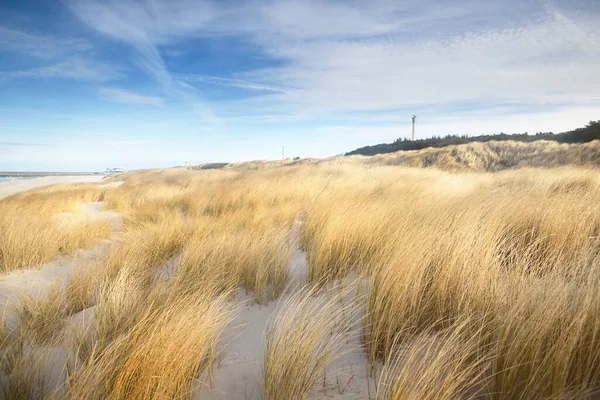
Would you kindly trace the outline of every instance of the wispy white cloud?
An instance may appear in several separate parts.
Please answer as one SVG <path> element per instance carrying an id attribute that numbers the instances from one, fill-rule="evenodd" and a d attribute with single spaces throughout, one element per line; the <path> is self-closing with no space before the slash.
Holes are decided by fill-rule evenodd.
<path id="1" fill-rule="evenodd" d="M 68 2 L 69 8 L 80 20 L 91 28 L 115 40 L 128 44 L 137 50 L 138 57 L 134 60 L 142 70 L 155 78 L 165 89 L 174 90 L 170 74 L 166 67 L 158 46 L 186 36 L 200 30 L 206 22 L 212 18 L 212 7 L 210 2 L 206 1 L 185 0 L 169 1 L 131 1 L 111 0 L 107 1 L 85 0 L 73 0 Z"/>
<path id="2" fill-rule="evenodd" d="M 190 82 L 194 82 L 205 83 L 224 86 L 234 87 L 242 89 L 265 92 L 281 92 L 281 93 L 290 91 L 291 89 L 279 86 L 268 85 L 260 83 L 237 79 L 214 76 L 191 74 L 174 74 L 172 78 L 179 80 Z"/>
<path id="3" fill-rule="evenodd" d="M 128 90 L 116 88 L 101 88 L 99 92 L 100 96 L 108 100 L 116 102 L 129 104 L 160 107 L 164 105 L 164 101 L 162 98 L 155 96 L 139 94 Z"/>
<path id="4" fill-rule="evenodd" d="M 199 32 L 215 17 L 213 3 L 207 0 L 149 0 L 133 1 L 111 0 L 106 1 L 88 0 L 69 0 L 67 4 L 72 13 L 87 26 L 117 41 L 127 44 L 137 52 L 132 61 L 146 74 L 157 81 L 165 95 L 186 101 L 194 115 L 198 116 L 204 124 L 215 125 L 221 124 L 223 120 L 218 116 L 209 103 L 202 98 L 202 94 L 192 86 L 180 80 L 175 81 L 166 65 L 159 46 L 165 46 Z"/>
<path id="5" fill-rule="evenodd" d="M 204 0 L 177 0 L 173 1 L 157 0 L 128 1 L 114 0 L 101 1 L 93 0 L 70 1 L 68 4 L 72 12 L 84 22 L 94 29 L 115 39 L 128 43 L 138 43 L 167 44 L 175 39 L 185 37 L 198 31 L 214 17 L 214 7 L 212 2 Z"/>
<path id="6" fill-rule="evenodd" d="M 47 35 L 34 34 L 10 29 L 0 26 L 0 51 L 6 51 L 22 53 L 41 59 L 53 59 L 80 52 L 86 51 L 92 48 L 91 42 L 78 38 L 64 38 Z"/>
<path id="7" fill-rule="evenodd" d="M 600 8 L 591 0 L 369 0 L 252 0 L 241 2 L 202 0 L 67 0 L 69 10 L 88 28 L 133 50 L 131 61 L 158 84 L 146 91 L 172 100 L 161 109 L 126 109 L 121 116 L 94 114 L 98 124 L 79 121 L 79 127 L 107 124 L 106 131 L 118 137 L 137 134 L 157 138 L 144 146 L 146 165 L 153 165 L 159 157 L 177 153 L 179 162 L 190 154 L 207 159 L 238 160 L 279 155 L 281 145 L 302 156 L 332 155 L 363 145 L 392 140 L 410 134 L 410 115 L 419 113 L 417 136 L 451 133 L 490 133 L 572 129 L 596 118 L 600 103 L 600 82 L 597 78 L 597 67 L 600 63 Z M 100 89 L 100 95 L 111 100 L 153 106 L 162 105 L 163 99 L 129 91 L 126 80 L 118 89 Z M 53 76 L 87 77 L 94 74 L 65 72 L 69 65 L 56 63 L 60 67 L 46 67 L 18 72 L 12 77 Z M 33 47 L 28 52 L 40 58 L 67 57 L 84 50 L 39 51 Z M 112 139 L 103 154 L 86 142 L 79 162 L 85 162 L 90 153 L 99 160 L 112 152 Z M 210 84 L 222 86 L 215 101 L 209 101 Z M 239 89 L 221 97 L 228 87 L 252 91 L 253 96 L 238 96 Z M 163 130 L 176 131 L 182 140 L 164 139 Z M 131 152 L 125 148 L 114 164 L 124 164 Z M 225 134 L 234 145 L 224 146 L 221 140 Z M 168 107 L 183 99 L 187 107 Z M 148 82 L 140 78 L 135 87 Z M 211 54 L 200 53 L 207 47 Z M 100 47 L 94 56 L 102 56 Z"/>
<path id="8" fill-rule="evenodd" d="M 418 1 L 398 2 L 377 1 L 369 4 L 359 2 L 334 2 L 310 1 L 270 2 L 260 7 L 254 41 L 271 57 L 284 61 L 281 66 L 250 71 L 237 76 L 241 79 L 260 82 L 266 86 L 296 88 L 230 103 L 231 110 L 241 110 L 258 115 L 281 114 L 295 115 L 300 111 L 314 119 L 347 112 L 396 110 L 400 108 L 471 102 L 482 105 L 508 101 L 528 106 L 559 102 L 565 106 L 583 104 L 600 104 L 600 82 L 595 78 L 600 60 L 600 27 L 597 23 L 600 13 L 579 13 L 533 2 L 492 1 L 486 2 L 455 2 L 451 8 L 441 2 Z"/>
<path id="9" fill-rule="evenodd" d="M 113 64 L 93 60 L 77 56 L 75 56 L 65 60 L 46 66 L 17 71 L 0 72 L 0 78 L 8 79 L 29 78 L 58 78 L 95 81 L 103 81 L 119 79 L 124 77 L 123 69 Z"/>
<path id="10" fill-rule="evenodd" d="M 194 92 L 188 83 L 198 82 L 256 91 L 259 95 L 252 98 L 219 103 L 220 112 L 230 114 L 276 115 L 279 119 L 300 113 L 312 119 L 347 112 L 392 110 L 413 106 L 475 102 L 482 104 L 509 101 L 526 104 L 555 103 L 597 103 L 600 84 L 595 78 L 600 59 L 600 31 L 595 14 L 571 13 L 549 2 L 492 0 L 485 2 L 473 0 L 444 2 L 425 0 L 400 2 L 389 0 L 336 2 L 321 0 L 276 0 L 265 2 L 249 2 L 234 8 L 209 1 L 175 0 L 110 1 L 83 0 L 70 2 L 69 7 L 77 17 L 92 28 L 114 39 L 128 44 L 137 50 L 136 63 L 170 92 Z M 278 66 L 236 73 L 234 77 L 199 74 L 173 74 L 166 68 L 160 48 L 199 35 L 240 35 L 265 57 L 281 61 Z"/>
<path id="11" fill-rule="evenodd" d="M 7 78 L 29 78 L 27 77 L 39 78 L 48 77 L 84 80 L 101 81 L 119 79 L 123 77 L 122 68 L 110 64 L 77 57 L 68 60 L 59 62 L 48 66 L 40 67 L 19 71 L 5 72 L 0 75 Z"/>
<path id="12" fill-rule="evenodd" d="M 327 39 L 371 36 L 385 34 L 398 30 L 401 26 L 401 19 L 386 17 L 386 13 L 398 8 L 377 1 L 372 6 L 362 5 L 358 2 L 348 2 L 350 3 L 316 0 L 292 0 L 286 1 L 265 2 L 258 6 L 260 33 L 271 36 L 270 40 L 281 38 L 289 40 L 313 40 L 319 38 Z"/>

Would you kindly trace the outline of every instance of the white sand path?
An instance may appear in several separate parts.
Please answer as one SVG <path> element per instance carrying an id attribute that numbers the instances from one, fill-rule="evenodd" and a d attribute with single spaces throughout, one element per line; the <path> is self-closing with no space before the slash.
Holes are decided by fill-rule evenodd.
<path id="1" fill-rule="evenodd" d="M 16 311 L 23 295 L 29 292 L 44 295 L 53 283 L 59 281 L 64 281 L 71 276 L 75 268 L 86 265 L 90 265 L 90 261 L 103 256 L 107 251 L 113 240 L 105 239 L 91 249 L 79 249 L 71 256 L 60 255 L 50 262 L 42 265 L 35 269 L 18 270 L 7 274 L 0 275 L 0 321 L 4 321 L 10 326 L 15 326 L 18 322 Z M 73 356 L 70 346 L 25 346 L 26 357 L 36 360 L 36 364 L 28 366 L 39 370 L 44 382 L 43 392 L 38 397 L 48 397 L 54 389 L 64 384 L 67 374 L 65 367 L 67 363 Z M 116 212 L 102 210 L 102 202 L 82 204 L 81 211 L 87 218 L 102 218 L 110 220 L 114 233 L 120 230 L 122 223 L 122 217 Z M 91 321 L 94 307 L 92 307 L 70 317 L 66 326 L 73 326 Z M 7 384 L 7 376 L 0 370 L 0 388 Z"/>
<path id="2" fill-rule="evenodd" d="M 104 239 L 97 245 L 89 249 L 79 249 L 72 256 L 61 255 L 49 262 L 34 269 L 23 269 L 0 275 L 0 319 L 4 317 L 4 311 L 9 312 L 7 318 L 9 323 L 13 322 L 13 308 L 18 304 L 20 299 L 25 293 L 30 292 L 44 294 L 55 281 L 68 279 L 76 267 L 80 266 L 105 254 L 113 240 Z M 83 204 L 81 211 L 87 218 L 100 218 L 110 220 L 114 233 L 120 229 L 122 222 L 121 217 L 117 212 L 102 210 L 102 202 Z"/>
<path id="3" fill-rule="evenodd" d="M 224 347 L 222 357 L 214 370 L 214 388 L 208 387 L 206 383 L 200 384 L 201 389 L 196 392 L 194 398 L 206 400 L 224 399 L 241 400 L 262 399 L 262 376 L 265 347 L 265 330 L 278 305 L 305 284 L 307 264 L 305 252 L 297 248 L 290 262 L 290 283 L 287 293 L 266 305 L 254 304 L 252 292 L 247 295 L 241 288 L 238 297 L 240 308 L 238 314 L 229 326 L 224 336 Z M 343 349 L 344 355 L 328 368 L 326 375 L 308 398 L 321 400 L 330 399 L 353 400 L 374 398 L 374 380 L 367 377 L 367 358 L 360 344 L 360 324 L 355 324 Z M 3 305 L 10 301 L 10 305 L 15 305 L 23 294 L 31 290 L 43 293 L 58 279 L 66 279 L 72 274 L 74 267 L 81 264 L 85 261 L 99 256 L 106 251 L 111 242 L 107 240 L 92 249 L 78 251 L 73 257 L 61 256 L 37 269 L 16 271 L 5 275 L 0 275 L 0 314 L 4 309 Z M 84 205 L 83 211 L 99 218 L 111 218 L 113 229 L 118 230 L 122 223 L 120 215 L 109 211 L 102 211 L 100 202 Z M 49 373 L 59 365 L 63 365 L 67 352 L 61 347 L 48 349 L 51 358 L 47 360 Z M 88 324 L 94 319 L 94 306 L 69 318 L 70 325 L 78 323 Z M 64 380 L 64 370 L 57 369 L 48 376 L 49 388 L 54 387 Z M 297 237 L 299 233 L 300 223 L 297 222 L 292 233 Z"/>
<path id="4" fill-rule="evenodd" d="M 221 360 L 214 368 L 214 385 L 211 389 L 206 382 L 193 399 L 212 400 L 222 399 L 241 400 L 258 400 L 263 398 L 262 377 L 265 349 L 265 331 L 278 305 L 305 284 L 307 266 L 306 253 L 298 248 L 293 255 L 289 265 L 290 279 L 288 290 L 280 298 L 264 306 L 254 303 L 252 294 L 246 295 L 241 288 L 237 299 L 241 304 L 236 316 L 227 329 L 223 340 L 224 346 Z M 360 344 L 360 324 L 355 323 L 349 335 L 349 340 L 342 350 L 343 355 L 328 368 L 325 378 L 308 398 L 321 400 L 332 399 L 353 400 L 374 398 L 375 380 L 367 378 L 368 360 Z M 298 237 L 300 224 L 296 222 L 292 234 Z"/>

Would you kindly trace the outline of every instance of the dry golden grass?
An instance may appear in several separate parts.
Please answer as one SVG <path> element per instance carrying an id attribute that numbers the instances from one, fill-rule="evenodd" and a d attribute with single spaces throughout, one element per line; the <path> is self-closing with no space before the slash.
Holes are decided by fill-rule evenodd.
<path id="1" fill-rule="evenodd" d="M 122 270 L 121 275 L 110 283 L 111 288 L 103 290 L 96 311 L 95 333 L 80 343 L 78 348 L 81 364 L 76 366 L 62 392 L 62 397 L 75 398 L 155 399 L 164 398 L 186 398 L 191 395 L 195 382 L 205 374 L 209 374 L 217 354 L 219 335 L 233 315 L 233 305 L 228 301 L 229 293 L 217 294 L 207 286 L 202 293 L 184 294 L 170 290 L 166 287 L 145 292 L 136 286 L 135 277 L 124 275 Z"/>
<path id="2" fill-rule="evenodd" d="M 136 273 L 146 275 L 151 281 L 158 267 L 180 251 L 192 231 L 192 224 L 177 216 L 174 220 L 162 220 L 157 223 L 149 223 L 133 229 L 126 221 L 125 227 L 126 231 L 123 235 L 124 243 L 113 246 L 108 259 L 107 268 L 107 274 L 114 277 L 122 268 L 138 271 Z"/>
<path id="3" fill-rule="evenodd" d="M 252 291 L 256 302 L 264 303 L 279 296 L 287 284 L 289 258 L 292 251 L 292 243 L 288 230 L 284 229 L 232 231 L 231 230 L 219 231 L 219 227 L 200 231 L 192 236 L 183 249 L 173 284 L 183 289 L 198 290 L 202 287 L 195 288 L 193 282 L 202 285 L 209 281 L 218 281 L 223 291 L 232 290 L 242 284 L 247 292 Z"/>
<path id="4" fill-rule="evenodd" d="M 78 249 L 92 246 L 100 239 L 109 237 L 111 233 L 111 225 L 107 219 L 92 219 L 81 212 L 80 205 L 98 200 L 104 196 L 104 190 L 94 189 L 94 185 L 86 186 L 76 185 L 72 186 L 56 185 L 19 194 L 0 200 L 0 272 L 4 273 L 19 269 L 36 267 L 50 260 L 59 254 L 69 254 Z"/>
<path id="5" fill-rule="evenodd" d="M 79 249 L 85 249 L 93 246 L 101 239 L 107 238 L 111 235 L 112 229 L 111 222 L 107 219 L 103 219 L 79 217 L 76 221 L 70 222 L 67 226 L 61 225 L 59 252 L 62 253 L 70 254 Z"/>
<path id="6" fill-rule="evenodd" d="M 264 372 L 264 397 L 268 399 L 307 398 L 327 364 L 338 357 L 346 336 L 343 306 L 323 294 L 333 282 L 358 274 L 368 285 L 367 295 L 359 300 L 363 308 L 362 345 L 375 373 L 379 362 L 383 367 L 377 395 L 383 399 L 419 398 L 560 399 L 591 398 L 600 388 L 600 176 L 596 169 L 568 167 L 555 169 L 524 169 L 494 173 L 449 173 L 438 170 L 366 165 L 364 159 L 350 159 L 268 169 L 256 164 L 220 170 L 192 171 L 179 168 L 123 174 L 124 184 L 109 190 L 57 188 L 0 201 L 0 226 L 13 228 L 0 231 L 0 262 L 5 270 L 35 265 L 60 253 L 90 244 L 104 233 L 91 230 L 89 243 L 78 229 L 68 229 L 74 236 L 57 235 L 52 215 L 66 211 L 79 202 L 103 198 L 107 207 L 118 210 L 124 217 L 124 230 L 90 277 L 81 271 L 65 283 L 64 291 L 40 300 L 26 298 L 21 309 L 32 317 L 19 328 L 32 343 L 56 340 L 64 316 L 94 305 L 89 329 L 78 333 L 75 347 L 79 360 L 56 396 L 70 398 L 189 398 L 200 380 L 209 380 L 221 333 L 230 321 L 238 289 L 246 290 L 260 304 L 278 300 L 289 282 L 288 265 L 296 242 L 291 232 L 294 221 L 302 221 L 300 244 L 307 250 L 309 288 L 284 297 L 267 333 Z M 462 166 L 450 169 L 494 170 L 495 157 L 481 160 L 474 148 L 470 157 L 455 149 Z M 40 211 L 24 214 L 17 210 L 27 198 Z M 531 154 L 521 149 L 512 155 L 518 165 Z M 489 143 L 499 152 L 509 152 L 511 148 Z"/>
<path id="7" fill-rule="evenodd" d="M 588 143 L 563 144 L 552 141 L 537 141 L 529 143 L 510 141 L 495 141 L 448 146 L 443 148 L 429 148 L 412 151 L 400 151 L 393 153 L 377 155 L 372 157 L 356 156 L 350 157 L 368 164 L 383 165 L 393 165 L 417 168 L 432 167 L 452 171 L 487 171 L 494 172 L 509 169 L 528 167 L 534 167 L 553 168 L 570 165 L 589 167 L 590 166 L 598 167 L 600 158 L 600 142 L 596 140 Z"/>
<path id="8" fill-rule="evenodd" d="M 65 283 L 64 287 L 66 307 L 66 312 L 70 315 L 77 313 L 96 304 L 98 297 L 98 289 L 100 282 L 102 270 L 99 263 L 91 263 L 75 268 L 68 280 Z"/>
<path id="9" fill-rule="evenodd" d="M 597 289 L 597 284 L 589 285 L 571 284 L 555 280 L 549 279 L 515 296 L 514 301 L 506 309 L 494 332 L 491 390 L 495 399 L 511 399 L 517 392 L 521 398 L 531 399 L 538 398 L 573 398 L 584 399 L 598 391 L 600 378 L 600 346 L 597 329 L 600 325 L 599 309 L 600 299 Z"/>
<path id="10" fill-rule="evenodd" d="M 143 275 L 136 275 L 137 271 L 125 268 L 120 270 L 117 276 L 109 280 L 104 280 L 99 289 L 99 293 L 95 311 L 93 338 L 101 348 L 108 346 L 113 340 L 134 327 L 146 311 L 147 278 Z M 91 349 L 91 344 L 86 346 Z"/>
<path id="11" fill-rule="evenodd" d="M 487 342 L 485 324 L 481 321 L 473 321 L 465 318 L 444 331 L 431 334 L 425 332 L 413 337 L 407 345 L 394 347 L 385 363 L 378 387 L 376 398 L 390 400 L 417 399 L 429 400 L 444 399 L 480 399 L 489 394 L 489 371 L 490 353 L 486 346 Z"/>
<path id="12" fill-rule="evenodd" d="M 15 354 L 9 370 L 3 370 L 6 374 L 6 379 L 0 387 L 0 395 L 3 399 L 18 400 L 41 399 L 45 397 L 46 384 L 45 379 L 45 372 L 40 369 L 40 355 L 32 352 L 26 353 L 21 350 Z"/>
<path id="13" fill-rule="evenodd" d="M 292 294 L 280 304 L 266 331 L 266 344 L 263 376 L 264 380 L 264 399 L 269 400 L 292 399 L 307 399 L 328 366 L 341 354 L 340 349 L 349 337 L 349 321 L 346 316 L 353 311 L 351 306 L 343 303 L 337 295 L 327 298 L 316 289 L 306 287 Z"/>
<path id="14" fill-rule="evenodd" d="M 279 193 L 271 185 L 255 184 L 254 179 L 239 186 L 239 178 L 233 181 L 231 172 L 219 177 L 212 171 L 203 180 L 195 173 L 177 171 L 153 171 L 134 176 L 122 186 L 106 195 L 107 202 L 125 212 L 124 243 L 113 252 L 109 261 L 109 271 L 115 271 L 124 266 L 138 268 L 142 271 L 153 271 L 167 263 L 170 258 L 180 255 L 173 269 L 177 271 L 175 285 L 181 282 L 202 282 L 205 276 L 219 276 L 225 289 L 243 284 L 247 291 L 252 291 L 257 302 L 262 303 L 279 296 L 287 282 L 287 268 L 293 247 L 289 230 L 299 211 L 300 205 L 284 203 L 279 197 L 285 196 L 289 198 L 293 194 Z M 280 176 L 274 184 L 277 188 L 285 186 Z"/>
<path id="15" fill-rule="evenodd" d="M 6 382 L 3 381 L 0 387 L 0 393 L 2 393 L 4 398 L 10 398 L 10 391 L 16 388 L 9 388 L 9 383 L 13 374 L 12 379 L 16 379 L 21 374 L 24 342 L 24 338 L 20 333 L 18 328 L 11 327 L 6 318 L 7 313 L 6 310 L 8 307 L 5 308 L 2 319 L 0 323 L 0 370 L 4 374 L 3 379 L 5 378 Z M 13 397 L 18 398 L 15 394 Z"/>
<path id="16" fill-rule="evenodd" d="M 350 163 L 371 166 L 391 165 L 407 168 L 432 168 L 456 172 L 496 172 L 509 169 L 526 168 L 555 168 L 567 166 L 600 167 L 600 141 L 596 140 L 588 143 L 560 143 L 553 141 L 540 140 L 532 142 L 504 141 L 475 142 L 459 145 L 453 145 L 440 148 L 426 148 L 419 150 L 405 151 L 367 156 L 358 155 L 342 157 L 338 156 L 322 159 L 309 158 L 297 160 L 290 159 L 267 161 L 258 160 L 239 163 L 231 163 L 216 171 L 202 170 L 202 166 L 193 167 L 203 173 L 230 173 L 234 171 L 261 171 L 277 169 L 296 169 L 309 168 L 315 165 L 346 165 Z M 153 176 L 158 176 L 159 171 L 155 171 Z"/>
<path id="17" fill-rule="evenodd" d="M 67 308 L 63 291 L 62 285 L 58 282 L 51 285 L 47 293 L 41 294 L 27 293 L 22 299 L 18 309 L 19 327 L 22 335 L 34 343 L 41 344 L 49 344 L 53 342 L 63 325 L 63 318 L 66 316 Z"/>

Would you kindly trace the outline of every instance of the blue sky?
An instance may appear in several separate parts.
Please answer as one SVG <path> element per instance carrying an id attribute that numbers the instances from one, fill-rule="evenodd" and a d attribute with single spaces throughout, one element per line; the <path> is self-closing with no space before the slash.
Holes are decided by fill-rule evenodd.
<path id="1" fill-rule="evenodd" d="M 224 161 L 280 158 L 283 145 L 287 156 L 316 157 L 332 156 L 362 146 L 410 136 L 410 115 L 418 114 L 417 136 L 510 132 L 565 131 L 600 118 L 600 3 L 596 0 L 390 0 L 350 1 L 300 0 L 213 1 L 203 0 L 0 0 L 0 170 L 103 170 L 107 167 L 142 168 Z"/>

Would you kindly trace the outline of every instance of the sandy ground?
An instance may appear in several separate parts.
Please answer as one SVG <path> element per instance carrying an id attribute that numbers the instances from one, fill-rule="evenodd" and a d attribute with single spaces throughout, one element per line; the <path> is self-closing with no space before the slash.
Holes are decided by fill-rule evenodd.
<path id="1" fill-rule="evenodd" d="M 82 183 L 101 182 L 105 175 L 83 175 L 81 176 L 51 176 L 5 182 L 0 182 L 0 199 L 6 197 L 10 196 L 19 192 L 41 187 L 55 184 L 76 183 Z"/>
<path id="2" fill-rule="evenodd" d="M 252 293 L 247 294 L 241 288 L 237 297 L 239 308 L 237 315 L 224 333 L 222 354 L 218 363 L 214 368 L 214 387 L 209 387 L 208 383 L 199 381 L 193 397 L 211 400 L 218 399 L 249 400 L 262 398 L 262 377 L 265 343 L 265 331 L 278 305 L 305 284 L 307 264 L 305 252 L 297 248 L 289 264 L 290 280 L 287 291 L 280 298 L 265 305 L 259 305 L 254 302 Z M 367 358 L 360 344 L 360 324 L 354 324 L 343 350 L 344 355 L 328 368 L 325 375 L 309 398 L 314 399 L 336 399 L 353 400 L 374 398 L 375 380 L 367 376 Z M 71 257 L 61 256 L 37 269 L 16 271 L 5 275 L 0 275 L 0 314 L 4 314 L 10 324 L 15 317 L 14 308 L 23 294 L 29 291 L 44 293 L 55 280 L 64 280 L 70 276 L 74 267 L 99 256 L 106 251 L 111 242 L 107 240 L 92 249 L 81 250 Z M 44 352 L 45 358 L 39 361 L 46 372 L 47 388 L 55 387 L 65 380 L 64 371 L 56 366 L 63 365 L 67 355 L 66 350 L 62 347 L 34 348 L 34 352 Z M 82 206 L 83 212 L 98 218 L 110 218 L 114 231 L 118 231 L 122 223 L 120 215 L 110 211 L 103 211 L 99 202 Z M 68 318 L 68 326 L 88 326 L 94 319 L 94 306 Z M 173 256 L 159 273 L 171 275 L 178 258 Z M 27 188 L 40 187 L 29 182 L 13 182 L 22 188 L 24 183 Z M 297 221 L 293 234 L 298 236 L 300 225 Z M 49 184 L 61 181 L 52 177 Z"/>
<path id="3" fill-rule="evenodd" d="M 93 267 L 94 263 L 90 262 L 104 255 L 113 241 L 114 237 L 110 240 L 106 239 L 93 248 L 77 250 L 72 256 L 59 256 L 50 262 L 42 265 L 35 269 L 17 270 L 7 274 L 0 275 L 0 321 L 6 322 L 9 327 L 17 324 L 17 314 L 16 309 L 23 295 L 30 292 L 43 296 L 56 281 L 64 281 L 71 276 L 75 268 L 84 266 Z M 58 387 L 65 382 L 66 376 L 65 363 L 74 356 L 67 351 L 72 347 L 56 346 L 25 346 L 24 351 L 24 357 L 33 361 L 29 367 L 43 371 L 44 389 L 43 394 L 38 394 L 41 399 L 49 396 L 54 388 Z M 102 202 L 82 204 L 81 211 L 87 218 L 100 218 L 110 220 L 114 233 L 118 232 L 122 225 L 122 218 L 118 213 L 102 210 Z M 90 321 L 94 308 L 92 307 L 68 318 L 64 328 L 84 325 Z M 0 386 L 6 384 L 7 376 L 0 370 Z M 65 183 L 65 180 L 52 179 L 51 183 L 45 184 Z M 25 190 L 45 185 L 27 185 Z M 80 180 L 66 180 L 70 183 L 81 182 Z M 57 218 L 63 217 L 58 213 Z M 8 182 L 12 184 L 22 182 Z"/>
<path id="4" fill-rule="evenodd" d="M 261 400 L 263 395 L 261 386 L 265 345 L 265 331 L 279 304 L 286 301 L 289 296 L 305 284 L 307 266 L 306 253 L 297 248 L 289 264 L 290 282 L 287 291 L 280 298 L 264 306 L 254 303 L 252 294 L 247 295 L 241 288 L 237 299 L 240 305 L 237 315 L 226 330 L 223 340 L 224 346 L 220 360 L 214 368 L 214 385 L 211 389 L 206 382 L 193 398 L 207 400 L 227 399 L 236 400 Z M 311 399 L 332 399 L 354 400 L 375 398 L 375 380 L 368 378 L 368 360 L 360 344 L 360 324 L 353 324 L 348 341 L 342 349 L 343 356 L 330 365 L 323 380 L 309 397 Z M 300 223 L 297 222 L 294 231 L 298 236 Z"/>
<path id="5" fill-rule="evenodd" d="M 36 269 L 23 269 L 0 275 L 0 319 L 6 316 L 8 323 L 14 323 L 14 307 L 25 293 L 30 292 L 44 294 L 55 281 L 68 279 L 75 268 L 95 259 L 105 253 L 112 240 L 104 240 L 94 248 L 78 250 L 73 256 L 66 256 L 62 255 Z M 114 232 L 119 230 L 122 223 L 121 216 L 115 212 L 102 210 L 100 202 L 83 204 L 81 212 L 92 218 L 104 218 L 110 220 Z"/>

